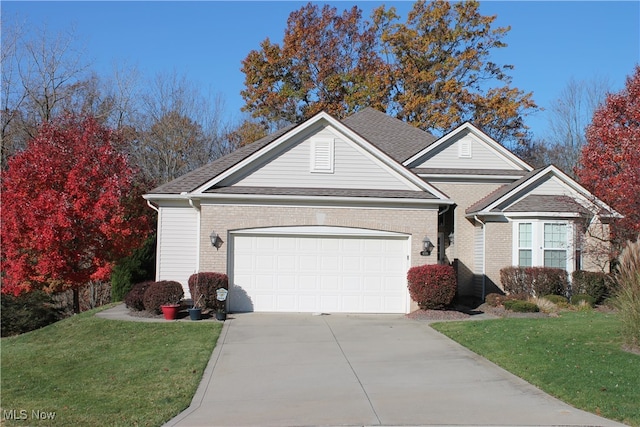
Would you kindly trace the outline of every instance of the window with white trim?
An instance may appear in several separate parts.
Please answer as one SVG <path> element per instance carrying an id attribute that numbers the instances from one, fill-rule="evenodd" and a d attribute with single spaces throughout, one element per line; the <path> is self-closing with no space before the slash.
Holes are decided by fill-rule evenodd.
<path id="1" fill-rule="evenodd" d="M 310 172 L 315 173 L 334 173 L 334 155 L 335 141 L 331 138 L 317 138 L 311 140 Z"/>
<path id="2" fill-rule="evenodd" d="M 574 270 L 571 263 L 573 247 L 573 228 L 571 223 L 567 221 L 554 221 L 531 220 L 514 222 L 514 237 L 513 264 L 524 267 L 533 266 L 540 266 L 565 269 L 570 272 Z"/>

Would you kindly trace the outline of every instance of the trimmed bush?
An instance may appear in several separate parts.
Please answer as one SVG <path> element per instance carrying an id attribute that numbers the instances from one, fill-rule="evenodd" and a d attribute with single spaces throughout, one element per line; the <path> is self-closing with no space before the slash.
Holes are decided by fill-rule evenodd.
<path id="1" fill-rule="evenodd" d="M 546 295 L 542 298 L 546 299 L 551 302 L 558 305 L 566 305 L 568 304 L 568 300 L 565 296 L 552 294 L 553 295 Z"/>
<path id="2" fill-rule="evenodd" d="M 184 296 L 184 292 L 181 284 L 175 281 L 159 281 L 151 284 L 146 290 L 144 294 L 143 301 L 145 310 L 155 314 L 161 314 L 161 305 L 179 304 Z"/>
<path id="3" fill-rule="evenodd" d="M 24 293 L 19 296 L 15 296 L 10 294 L 2 294 L 0 299 L 1 303 L 0 317 L 1 335 L 2 337 L 20 334 L 41 328 L 62 319 L 63 315 L 61 310 L 55 307 L 55 302 L 50 295 L 42 291 L 33 291 L 28 293 Z"/>
<path id="4" fill-rule="evenodd" d="M 441 309 L 451 304 L 455 296 L 457 288 L 457 280 L 454 268 L 449 265 L 441 265 L 434 264 L 412 267 L 408 272 L 408 287 L 411 298 L 418 303 L 419 307 L 423 309 Z"/>
<path id="5" fill-rule="evenodd" d="M 134 284 L 146 281 L 153 280 L 155 276 L 156 252 L 156 238 L 153 234 L 145 241 L 141 247 L 134 250 L 132 254 L 128 257 L 123 258 L 116 263 L 111 274 L 111 300 L 115 302 L 123 300 Z"/>
<path id="6" fill-rule="evenodd" d="M 538 312 L 540 311 L 539 307 L 535 304 L 527 301 L 519 300 L 505 300 L 504 305 L 505 309 L 515 312 L 520 312 L 527 313 Z"/>
<path id="7" fill-rule="evenodd" d="M 572 294 L 587 294 L 594 298 L 595 302 L 598 304 L 603 302 L 610 294 L 613 284 L 613 280 L 610 275 L 602 272 L 593 272 L 581 270 L 572 272 Z"/>
<path id="8" fill-rule="evenodd" d="M 509 266 L 511 267 L 506 267 L 500 270 L 500 278 L 502 286 L 505 292 L 509 294 L 530 295 L 534 294 L 530 279 L 525 273 L 526 267 Z"/>
<path id="9" fill-rule="evenodd" d="M 193 274 L 189 277 L 188 284 L 192 300 L 193 300 L 194 304 L 199 301 L 198 306 L 201 308 L 209 308 L 213 309 L 224 308 L 225 303 L 217 300 L 216 293 L 218 289 L 228 289 L 228 277 L 226 274 L 213 272 L 202 272 Z"/>
<path id="10" fill-rule="evenodd" d="M 144 282 L 138 283 L 132 286 L 131 290 L 125 295 L 124 301 L 127 307 L 132 310 L 137 311 L 142 311 L 145 309 L 144 304 L 144 295 L 147 289 L 155 281 L 146 281 Z"/>
<path id="11" fill-rule="evenodd" d="M 591 307 L 595 307 L 595 303 L 596 299 L 591 296 L 586 294 L 575 294 L 577 295 L 572 295 L 571 300 L 571 304 L 576 305 L 580 305 L 580 303 L 584 301 L 587 304 Z"/>
<path id="12" fill-rule="evenodd" d="M 490 293 L 485 296 L 485 301 L 488 305 L 493 307 L 497 307 L 502 305 L 505 299 L 505 296 L 501 294 L 497 293 Z"/>
<path id="13" fill-rule="evenodd" d="M 522 267 L 512 266 L 500 269 L 500 276 L 503 289 L 509 294 L 533 296 L 548 295 L 552 294 L 559 295 L 565 295 L 568 287 L 568 276 L 566 271 L 562 269 L 543 267 Z"/>

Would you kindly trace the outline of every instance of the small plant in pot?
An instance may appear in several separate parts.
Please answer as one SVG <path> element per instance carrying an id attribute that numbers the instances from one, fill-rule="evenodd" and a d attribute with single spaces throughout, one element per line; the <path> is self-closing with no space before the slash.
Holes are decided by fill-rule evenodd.
<path id="1" fill-rule="evenodd" d="M 188 310 L 190 317 L 191 320 L 201 320 L 202 312 L 202 306 L 200 305 L 202 300 L 204 296 L 203 294 L 199 294 L 197 300 L 194 300 L 193 306 L 190 308 Z"/>
<path id="2" fill-rule="evenodd" d="M 203 299 L 200 303 L 201 307 L 210 309 L 214 312 L 218 320 L 225 320 L 226 316 L 226 301 L 218 299 L 218 292 L 222 290 L 226 291 L 228 288 L 228 277 L 226 274 L 213 272 L 199 272 L 190 276 L 188 283 L 191 295 L 203 295 Z"/>
<path id="3" fill-rule="evenodd" d="M 162 313 L 167 320 L 175 320 L 181 307 L 180 303 L 184 295 L 183 289 L 180 283 L 173 281 L 160 281 L 152 283 L 146 290 L 143 299 L 145 310 L 154 314 L 158 314 Z"/>

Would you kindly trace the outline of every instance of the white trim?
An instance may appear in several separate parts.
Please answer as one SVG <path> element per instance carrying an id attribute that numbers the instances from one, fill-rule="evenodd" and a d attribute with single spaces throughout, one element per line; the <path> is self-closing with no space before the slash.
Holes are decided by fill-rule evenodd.
<path id="1" fill-rule="evenodd" d="M 453 131 L 443 136 L 439 139 L 404 162 L 403 165 L 410 167 L 415 162 L 421 159 L 431 152 L 438 149 L 463 132 L 467 132 L 476 137 L 481 142 L 487 145 L 494 150 L 496 154 L 503 160 L 520 170 L 530 171 L 534 169 L 523 160 L 471 124 L 467 122 L 465 122 Z"/>
<path id="2" fill-rule="evenodd" d="M 384 237 L 404 239 L 410 236 L 410 234 L 359 228 L 328 226 L 280 226 L 278 227 L 268 227 L 248 229 L 232 230 L 229 231 L 230 235 L 296 235 L 319 236 L 362 237 Z"/>

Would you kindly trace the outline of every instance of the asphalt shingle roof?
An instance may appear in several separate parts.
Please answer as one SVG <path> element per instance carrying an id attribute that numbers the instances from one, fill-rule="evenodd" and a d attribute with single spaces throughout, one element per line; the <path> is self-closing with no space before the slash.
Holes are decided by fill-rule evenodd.
<path id="1" fill-rule="evenodd" d="M 215 194 L 223 194 L 272 195 L 295 196 L 345 197 L 394 198 L 401 198 L 420 199 L 424 200 L 433 199 L 437 199 L 437 197 L 430 193 L 425 191 L 398 190 L 376 190 L 354 189 L 330 188 L 274 187 L 247 187 L 234 186 L 230 187 L 221 187 L 209 189 L 204 193 Z"/>
<path id="2" fill-rule="evenodd" d="M 397 161 L 401 163 L 408 159 L 437 140 L 437 138 L 429 133 L 390 116 L 373 108 L 368 107 L 344 119 L 342 122 L 377 147 L 382 150 Z"/>
<path id="3" fill-rule="evenodd" d="M 571 212 L 588 213 L 587 209 L 585 208 L 572 197 L 563 195 L 529 195 L 506 209 L 505 212 Z"/>

